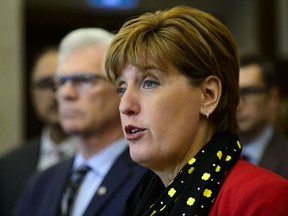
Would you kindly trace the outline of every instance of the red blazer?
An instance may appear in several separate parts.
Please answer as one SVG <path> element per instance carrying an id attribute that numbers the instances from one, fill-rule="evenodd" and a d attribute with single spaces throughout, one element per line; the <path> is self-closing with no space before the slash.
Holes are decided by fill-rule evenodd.
<path id="1" fill-rule="evenodd" d="M 281 177 L 269 171 L 256 166 L 243 160 L 239 160 L 226 177 L 213 206 L 208 216 L 288 216 L 288 181 Z"/>

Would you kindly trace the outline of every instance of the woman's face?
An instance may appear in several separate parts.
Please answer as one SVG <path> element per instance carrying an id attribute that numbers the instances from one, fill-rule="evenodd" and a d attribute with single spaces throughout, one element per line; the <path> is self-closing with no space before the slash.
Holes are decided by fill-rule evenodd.
<path id="1" fill-rule="evenodd" d="M 180 168 L 187 162 L 195 151 L 199 142 L 198 133 L 201 125 L 200 116 L 201 101 L 203 100 L 203 95 L 200 87 L 196 87 L 191 85 L 188 80 L 173 67 L 169 67 L 166 71 L 162 71 L 153 65 L 148 67 L 144 72 L 129 63 L 124 69 L 117 81 L 118 90 L 121 96 L 120 111 L 123 130 L 128 141 L 130 149 L 130 153 L 133 160 L 155 171 L 162 171 Z"/>

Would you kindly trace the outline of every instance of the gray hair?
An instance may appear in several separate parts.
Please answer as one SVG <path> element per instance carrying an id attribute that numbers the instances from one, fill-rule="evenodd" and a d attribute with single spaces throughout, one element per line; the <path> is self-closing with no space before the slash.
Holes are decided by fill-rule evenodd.
<path id="1" fill-rule="evenodd" d="M 71 52 L 80 48 L 85 47 L 91 45 L 103 45 L 104 47 L 108 47 L 114 35 L 111 33 L 103 29 L 99 28 L 81 28 L 72 31 L 69 33 L 61 40 L 59 48 L 59 65 L 60 65 L 64 62 L 67 57 Z"/>

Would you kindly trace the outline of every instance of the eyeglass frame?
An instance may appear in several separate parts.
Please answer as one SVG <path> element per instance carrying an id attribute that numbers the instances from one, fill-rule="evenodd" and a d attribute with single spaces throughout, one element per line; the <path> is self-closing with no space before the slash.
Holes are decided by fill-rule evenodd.
<path id="1" fill-rule="evenodd" d="M 31 84 L 30 85 L 32 90 L 35 89 L 40 89 L 44 90 L 46 89 L 48 90 L 52 90 L 52 92 L 55 88 L 55 84 L 54 77 L 52 76 L 46 76 L 42 78 L 37 80 L 31 81 Z"/>
<path id="2" fill-rule="evenodd" d="M 254 96 L 254 100 L 256 99 L 255 96 L 259 96 L 265 94 L 267 94 L 269 92 L 270 88 L 269 86 L 249 86 L 245 87 L 240 87 L 239 91 L 240 97 L 241 100 L 247 102 L 252 102 L 252 96 Z M 250 96 L 250 99 L 246 99 L 249 98 Z"/>
<path id="3" fill-rule="evenodd" d="M 78 90 L 83 89 L 85 89 L 92 86 L 91 84 L 93 84 L 94 85 L 97 80 L 102 80 L 107 81 L 107 78 L 104 76 L 92 73 L 75 73 L 77 74 L 62 76 L 55 76 L 54 81 L 55 85 L 55 89 L 53 90 L 57 91 L 64 86 L 66 82 L 70 81 L 73 87 Z M 84 87 L 83 84 L 89 84 L 89 86 Z M 82 88 L 81 86 L 82 84 Z"/>

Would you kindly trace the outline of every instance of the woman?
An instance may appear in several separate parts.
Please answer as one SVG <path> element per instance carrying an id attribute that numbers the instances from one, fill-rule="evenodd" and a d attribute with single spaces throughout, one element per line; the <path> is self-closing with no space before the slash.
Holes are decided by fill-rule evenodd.
<path id="1" fill-rule="evenodd" d="M 241 146 L 236 134 L 237 126 L 235 114 L 239 99 L 239 89 L 238 85 L 239 67 L 236 45 L 232 36 L 226 27 L 209 14 L 188 7 L 180 6 L 162 12 L 148 13 L 126 22 L 114 39 L 107 53 L 105 65 L 109 80 L 116 85 L 118 91 L 121 96 L 120 111 L 122 124 L 125 136 L 129 143 L 131 157 L 134 161 L 152 170 L 145 175 L 128 200 L 125 215 L 170 215 L 174 216 L 201 215 L 242 215 L 288 215 L 288 185 L 287 181 L 276 175 L 243 161 L 239 157 L 241 150 Z"/>

